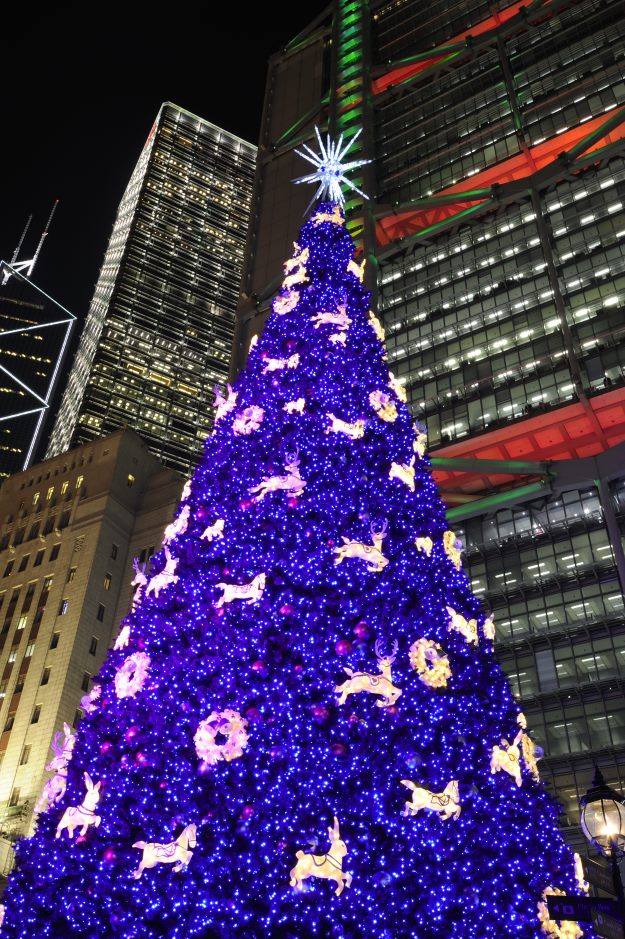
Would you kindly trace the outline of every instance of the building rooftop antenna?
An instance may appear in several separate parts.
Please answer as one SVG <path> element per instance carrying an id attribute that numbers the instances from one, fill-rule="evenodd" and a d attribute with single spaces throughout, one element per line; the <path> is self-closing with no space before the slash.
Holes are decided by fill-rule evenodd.
<path id="1" fill-rule="evenodd" d="M 15 272 L 22 273 L 26 278 L 30 278 L 37 260 L 40 254 L 44 242 L 49 232 L 53 216 L 59 203 L 57 198 L 53 204 L 48 218 L 34 254 L 31 259 L 19 261 L 17 259 L 30 224 L 32 220 L 32 214 L 30 215 L 12 258 L 10 266 L 5 267 L 3 274 L 2 285 L 4 286 Z"/>

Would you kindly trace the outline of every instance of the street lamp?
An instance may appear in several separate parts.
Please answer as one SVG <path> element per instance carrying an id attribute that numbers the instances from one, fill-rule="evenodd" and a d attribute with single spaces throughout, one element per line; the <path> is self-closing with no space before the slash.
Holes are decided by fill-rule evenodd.
<path id="1" fill-rule="evenodd" d="M 617 899 L 623 932 L 625 938 L 625 896 L 619 868 L 619 858 L 625 856 L 625 799 L 606 784 L 599 768 L 595 765 L 595 772 L 591 787 L 580 800 L 582 829 L 585 836 L 605 856 L 610 859 L 614 889 Z"/>

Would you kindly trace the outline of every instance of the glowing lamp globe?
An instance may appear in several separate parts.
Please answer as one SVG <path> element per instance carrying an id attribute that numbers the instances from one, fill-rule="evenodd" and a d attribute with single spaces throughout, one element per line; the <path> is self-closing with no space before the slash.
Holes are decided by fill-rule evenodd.
<path id="1" fill-rule="evenodd" d="M 580 805 L 582 809 L 581 824 L 584 834 L 589 841 L 597 846 L 602 853 L 607 856 L 614 854 L 621 855 L 625 854 L 625 800 L 621 795 L 607 785 L 599 769 L 595 768 L 592 786 L 580 800 Z"/>

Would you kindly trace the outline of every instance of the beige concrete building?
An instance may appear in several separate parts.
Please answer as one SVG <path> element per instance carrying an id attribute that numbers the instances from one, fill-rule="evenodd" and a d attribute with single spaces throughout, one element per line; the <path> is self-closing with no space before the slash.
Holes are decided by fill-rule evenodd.
<path id="1" fill-rule="evenodd" d="M 33 808 L 50 773 L 44 770 L 51 757 L 50 742 L 65 721 L 74 727 L 81 716 L 80 699 L 91 687 L 91 677 L 96 674 L 130 604 L 133 557 L 147 559 L 160 546 L 165 525 L 172 519 L 184 481 L 176 471 L 164 469 L 135 431 L 124 429 L 34 466 L 5 480 L 0 489 L 0 875 L 10 868 L 12 861 L 11 843 L 33 828 Z"/>

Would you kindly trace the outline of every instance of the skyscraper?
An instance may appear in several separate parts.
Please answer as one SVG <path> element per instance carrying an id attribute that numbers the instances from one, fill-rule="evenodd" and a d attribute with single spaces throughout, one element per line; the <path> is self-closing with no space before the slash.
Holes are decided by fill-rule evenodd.
<path id="1" fill-rule="evenodd" d="M 9 264 L 0 261 L 0 479 L 26 468 L 33 458 L 41 436 L 75 319 L 73 315 L 48 296 L 30 280 Z"/>
<path id="2" fill-rule="evenodd" d="M 575 841 L 578 795 L 588 786 L 595 760 L 616 787 L 625 786 L 625 558 L 622 545 L 625 509 L 625 329 L 625 25 L 618 6 L 594 0 L 517 3 L 449 2 L 335 0 L 294 42 L 271 59 L 260 145 L 266 157 L 259 168 L 252 210 L 255 219 L 238 312 L 233 372 L 243 363 L 252 335 L 261 329 L 279 270 L 311 193 L 282 185 L 307 170 L 293 150 L 311 139 L 314 123 L 348 139 L 363 127 L 352 154 L 374 158 L 358 180 L 371 199 L 349 195 L 350 225 L 368 261 L 367 272 L 386 331 L 390 367 L 406 389 L 415 414 L 426 420 L 435 470 L 454 524 L 466 543 L 465 565 L 476 589 L 496 616 L 499 654 L 544 754 L 542 773 L 565 804 L 563 821 Z"/>
<path id="3" fill-rule="evenodd" d="M 213 385 L 226 379 L 247 229 L 256 148 L 214 125 L 167 102 L 161 108 L 122 199 L 47 453 L 49 457 L 63 452 L 71 446 L 98 438 L 125 424 L 140 432 L 151 450 L 165 465 L 187 473 L 209 432 Z"/>

